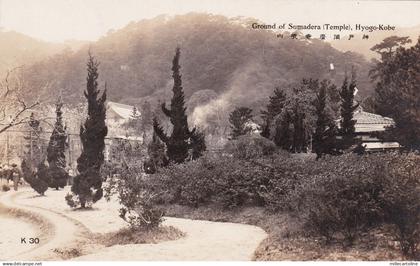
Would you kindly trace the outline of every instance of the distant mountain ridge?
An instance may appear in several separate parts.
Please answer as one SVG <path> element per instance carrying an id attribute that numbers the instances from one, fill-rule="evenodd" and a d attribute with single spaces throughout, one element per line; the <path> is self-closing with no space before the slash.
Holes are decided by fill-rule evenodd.
<path id="1" fill-rule="evenodd" d="M 369 60 L 373 58 L 379 59 L 378 54 L 370 50 L 373 46 L 379 43 L 387 37 L 395 35 L 402 37 L 409 36 L 412 41 L 411 46 L 415 44 L 420 36 L 420 25 L 417 26 L 404 28 L 402 27 L 397 28 L 396 31 L 378 31 L 371 33 L 366 34 L 370 37 L 367 39 L 362 39 L 362 34 L 355 34 L 351 41 L 346 38 L 342 38 L 339 40 L 335 40 L 331 42 L 332 46 L 337 49 L 341 51 L 349 51 L 356 52 L 362 54 L 365 58 Z"/>
<path id="2" fill-rule="evenodd" d="M 0 30 L 0 73 L 4 73 L 16 67 L 24 65 L 29 65 L 48 58 L 48 57 L 59 53 L 65 49 L 72 49 L 76 50 L 86 42 L 74 41 L 70 41 L 63 43 L 51 43 L 36 39 L 14 31 L 10 31 Z"/>

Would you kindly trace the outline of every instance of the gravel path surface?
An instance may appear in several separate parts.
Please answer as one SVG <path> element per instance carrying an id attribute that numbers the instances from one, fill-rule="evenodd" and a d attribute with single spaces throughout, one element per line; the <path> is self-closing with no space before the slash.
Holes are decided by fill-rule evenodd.
<path id="1" fill-rule="evenodd" d="M 163 242 L 155 244 L 117 245 L 105 248 L 98 246 L 94 253 L 74 258 L 78 260 L 190 260 L 250 260 L 259 244 L 267 235 L 261 228 L 249 225 L 194 220 L 166 217 L 164 224 L 173 226 L 186 233 L 186 237 L 172 241 Z M 116 231 L 127 226 L 123 220 L 118 217 L 119 204 L 114 200 L 107 202 L 103 199 L 95 204 L 93 210 L 79 211 L 71 210 L 66 204 L 64 197 L 69 189 L 68 187 L 61 191 L 48 190 L 45 197 L 39 197 L 28 188 L 18 192 L 8 192 L 0 196 L 0 203 L 10 208 L 17 208 L 23 211 L 35 213 L 40 216 L 51 225 L 49 227 L 50 235 L 40 247 L 22 255 L 15 259 L 49 260 L 58 259 L 54 249 L 66 248 L 67 250 L 97 233 L 102 234 Z"/>
<path id="2" fill-rule="evenodd" d="M 21 238 L 24 237 L 27 243 L 29 237 L 36 239 L 35 238 L 39 237 L 39 233 L 36 227 L 32 224 L 27 222 L 21 221 L 11 217 L 2 215 L 0 218 L 1 233 L 0 234 L 0 261 L 5 260 L 10 260 L 22 253 L 30 251 L 33 247 L 28 243 L 27 244 L 21 243 Z"/>

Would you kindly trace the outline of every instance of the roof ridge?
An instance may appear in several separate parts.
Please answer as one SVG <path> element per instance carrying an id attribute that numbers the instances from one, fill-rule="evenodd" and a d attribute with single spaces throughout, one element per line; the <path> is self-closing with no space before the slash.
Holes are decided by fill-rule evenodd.
<path id="1" fill-rule="evenodd" d="M 107 103 L 109 104 L 107 105 L 111 105 L 123 107 L 128 107 L 133 108 L 134 106 L 135 105 L 130 105 L 116 102 L 108 101 Z"/>
<path id="2" fill-rule="evenodd" d="M 384 116 L 377 114 L 364 111 L 361 111 L 358 113 L 362 114 L 362 113 L 372 117 L 376 117 L 389 120 L 393 120 L 392 118 Z"/>

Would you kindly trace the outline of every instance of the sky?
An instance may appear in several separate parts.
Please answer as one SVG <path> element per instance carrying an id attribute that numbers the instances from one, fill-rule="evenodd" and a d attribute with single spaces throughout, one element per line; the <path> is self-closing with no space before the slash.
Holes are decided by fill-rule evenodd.
<path id="1" fill-rule="evenodd" d="M 93 41 L 106 34 L 109 30 L 122 28 L 130 22 L 150 18 L 163 14 L 174 15 L 192 12 L 203 12 L 224 15 L 230 17 L 242 16 L 255 18 L 268 23 L 318 24 L 323 23 L 339 24 L 348 23 L 352 24 L 357 23 L 366 25 L 383 24 L 388 24 L 405 27 L 420 25 L 420 1 L 349 1 L 315 0 L 311 1 L 261 0 L 0 0 L 0 27 L 4 30 L 13 30 L 43 40 L 53 42 L 61 42 L 65 40 L 86 40 Z"/>

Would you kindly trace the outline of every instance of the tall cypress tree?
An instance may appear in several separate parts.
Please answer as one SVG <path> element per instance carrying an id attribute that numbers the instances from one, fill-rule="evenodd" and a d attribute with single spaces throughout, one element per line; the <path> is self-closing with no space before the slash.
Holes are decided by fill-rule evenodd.
<path id="1" fill-rule="evenodd" d="M 50 179 L 49 186 L 56 189 L 63 188 L 66 184 L 68 176 L 65 169 L 66 165 L 66 161 L 65 152 L 67 145 L 67 135 L 66 130 L 63 124 L 62 117 L 62 113 L 61 109 L 63 105 L 62 101 L 60 96 L 56 104 L 56 120 L 53 131 L 50 138 L 49 144 L 47 149 L 48 173 Z"/>
<path id="2" fill-rule="evenodd" d="M 174 84 L 173 87 L 173 96 L 171 100 L 171 105 L 170 109 L 167 109 L 165 103 L 162 104 L 162 110 L 165 115 L 170 118 L 173 128 L 172 134 L 168 137 L 160 126 L 156 119 L 154 122 L 154 131 L 161 140 L 166 144 L 167 150 L 167 156 L 170 161 L 177 163 L 182 163 L 187 159 L 190 147 L 191 149 L 191 138 L 195 133 L 195 128 L 190 131 L 188 126 L 184 97 L 181 78 L 179 61 L 180 57 L 180 48 L 176 48 L 176 52 L 173 61 L 172 67 Z"/>
<path id="3" fill-rule="evenodd" d="M 341 101 L 340 114 L 341 112 L 340 129 L 340 133 L 342 137 L 342 141 L 341 148 L 346 149 L 354 144 L 355 130 L 355 125 L 356 121 L 352 119 L 354 111 L 358 108 L 358 104 L 354 105 L 354 97 L 356 85 L 355 77 L 353 73 L 349 84 L 348 79 L 346 76 L 343 82 L 340 93 Z"/>
<path id="4" fill-rule="evenodd" d="M 334 154 L 336 146 L 336 127 L 335 122 L 331 113 L 332 112 L 328 113 L 328 107 L 327 105 L 328 101 L 327 90 L 330 85 L 325 79 L 321 84 L 319 91 L 316 95 L 316 98 L 314 102 L 315 109 L 315 113 L 317 118 L 315 131 L 313 137 L 313 149 L 316 154 L 318 159 L 324 154 Z"/>
<path id="5" fill-rule="evenodd" d="M 98 87 L 98 68 L 99 64 L 90 53 L 87 65 L 87 86 L 84 95 L 88 102 L 88 115 L 84 124 L 80 129 L 80 136 L 82 144 L 82 152 L 77 161 L 77 168 L 80 174 L 74 178 L 74 182 L 72 186 L 72 192 L 77 195 L 82 208 L 101 199 L 103 195 L 102 184 L 102 178 L 100 174 L 100 170 L 104 160 L 105 138 L 108 130 L 105 122 L 106 114 L 106 108 L 105 104 L 106 98 L 106 87 L 101 96 Z"/>
<path id="6" fill-rule="evenodd" d="M 289 150 L 291 149 L 293 137 L 292 136 L 292 132 L 290 128 L 290 126 L 292 123 L 292 117 L 289 112 L 285 111 L 283 111 L 277 118 L 275 121 L 276 124 L 274 137 L 273 140 L 276 145 L 277 146 L 283 148 L 281 149 Z"/>

